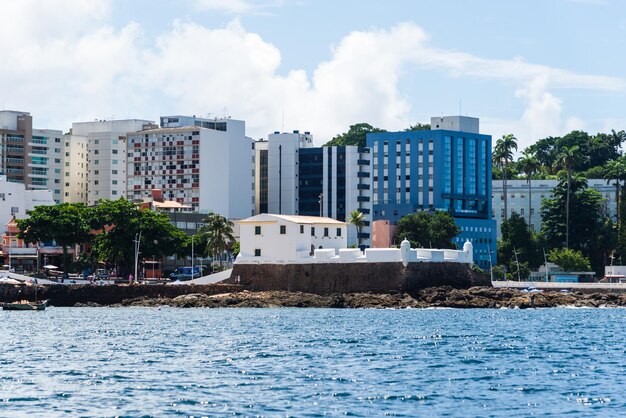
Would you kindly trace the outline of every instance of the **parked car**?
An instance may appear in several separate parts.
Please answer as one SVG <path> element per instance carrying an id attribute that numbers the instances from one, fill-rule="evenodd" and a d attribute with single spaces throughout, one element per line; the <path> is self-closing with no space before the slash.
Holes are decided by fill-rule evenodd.
<path id="1" fill-rule="evenodd" d="M 94 274 L 95 279 L 98 280 L 107 280 L 109 277 L 109 273 L 107 269 L 97 269 Z"/>
<path id="2" fill-rule="evenodd" d="M 172 273 L 169 276 L 171 280 L 178 280 L 182 281 L 191 280 L 200 277 L 200 271 L 199 267 L 179 267 Z"/>

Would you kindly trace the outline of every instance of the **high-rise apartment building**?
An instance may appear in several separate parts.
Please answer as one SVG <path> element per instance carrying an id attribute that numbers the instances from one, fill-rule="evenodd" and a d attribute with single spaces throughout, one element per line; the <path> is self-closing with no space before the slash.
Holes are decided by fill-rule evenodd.
<path id="1" fill-rule="evenodd" d="M 292 134 L 276 132 L 268 136 L 268 141 L 256 141 L 255 180 L 258 186 L 256 198 L 258 213 L 266 213 L 330 217 L 344 222 L 351 211 L 358 210 L 365 215 L 365 227 L 361 230 L 361 243 L 368 244 L 371 237 L 371 161 L 369 149 L 354 146 L 338 147 L 313 147 L 313 139 L 309 132 L 301 133 L 295 130 Z M 357 243 L 356 229 L 350 228 L 348 238 L 351 243 Z"/>
<path id="2" fill-rule="evenodd" d="M 475 262 L 482 268 L 490 268 L 490 258 L 495 265 L 496 235 L 496 224 L 492 219 L 491 176 L 491 136 L 479 134 L 479 119 L 460 116 L 447 117 L 435 117 L 431 119 L 431 130 L 377 133 L 367 134 L 367 144 L 373 151 L 373 200 L 374 220 L 388 220 L 394 224 L 403 216 L 417 211 L 440 210 L 450 212 L 462 232 L 454 239 L 459 248 L 467 239 L 473 243 Z"/>
<path id="3" fill-rule="evenodd" d="M 86 182 L 86 204 L 95 205 L 100 199 L 118 199 L 126 196 L 126 168 L 127 164 L 126 147 L 126 136 L 128 132 L 135 132 L 148 127 L 156 127 L 152 121 L 136 119 L 129 119 L 125 120 L 99 120 L 91 122 L 82 122 L 72 123 L 71 137 L 68 141 L 73 145 L 73 141 L 77 142 L 76 151 L 82 153 L 80 144 L 85 140 L 81 139 L 86 137 L 87 165 L 85 174 Z M 80 164 L 81 157 L 72 155 L 70 150 L 70 160 L 74 159 Z M 69 166 L 64 167 L 69 171 L 68 167 L 72 167 L 72 160 Z"/>
<path id="4" fill-rule="evenodd" d="M 62 160 L 62 132 L 57 130 L 43 129 L 33 129 L 33 119 L 29 112 L 9 111 L 0 111 L 0 173 L 4 174 L 9 182 L 23 183 L 27 190 L 52 190 L 55 201 L 59 202 L 62 197 L 61 170 Z"/>
<path id="5" fill-rule="evenodd" d="M 252 176 L 254 153 L 253 140 L 245 136 L 245 122 L 228 118 L 211 120 L 215 128 L 208 128 L 196 125 L 192 117 L 184 123 L 194 123 L 188 126 L 169 127 L 140 130 L 129 134 L 127 139 L 128 173 L 127 196 L 133 200 L 142 200 L 150 197 L 153 188 L 162 189 L 164 198 L 191 206 L 194 211 L 205 212 L 212 211 L 232 219 L 241 219 L 249 217 L 253 212 L 253 180 Z M 160 118 L 168 127 L 171 120 L 183 118 L 179 116 L 168 116 Z"/>

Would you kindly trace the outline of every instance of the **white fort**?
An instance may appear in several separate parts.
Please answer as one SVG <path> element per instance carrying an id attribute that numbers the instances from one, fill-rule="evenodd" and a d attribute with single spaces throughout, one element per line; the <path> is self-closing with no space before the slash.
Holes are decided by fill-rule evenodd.
<path id="1" fill-rule="evenodd" d="M 411 249 L 408 241 L 404 240 L 399 248 L 367 248 L 364 252 L 356 248 L 348 248 L 347 235 L 348 224 L 334 219 L 322 217 L 270 214 L 260 214 L 240 221 L 240 252 L 234 264 L 290 264 L 335 263 L 388 262 L 402 262 L 405 266 L 411 262 L 448 262 L 473 264 L 473 247 L 470 241 L 465 243 L 462 250 L 436 249 Z"/>

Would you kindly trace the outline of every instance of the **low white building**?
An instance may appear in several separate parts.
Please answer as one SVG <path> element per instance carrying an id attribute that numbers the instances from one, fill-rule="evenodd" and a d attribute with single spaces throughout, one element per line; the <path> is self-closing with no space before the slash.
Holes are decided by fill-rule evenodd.
<path id="1" fill-rule="evenodd" d="M 13 217 L 18 218 L 27 218 L 26 211 L 31 210 L 40 205 L 54 205 L 55 203 L 52 190 L 27 190 L 25 184 L 12 182 L 8 182 L 5 176 L 0 175 L 0 228 L 4 229 L 7 224 Z M 6 231 L 2 230 L 0 235 Z"/>
<path id="2" fill-rule="evenodd" d="M 347 248 L 347 224 L 330 218 L 293 215 L 261 214 L 239 221 L 240 233 L 240 252 L 235 262 L 237 264 L 296 264 L 329 263 L 380 262 L 401 262 L 405 265 L 411 262 L 449 262 L 473 264 L 473 246 L 469 241 L 465 243 L 462 250 L 434 249 L 411 249 L 408 241 L 403 241 L 400 248 L 369 248 L 363 252 L 356 248 Z"/>
<path id="3" fill-rule="evenodd" d="M 307 216 L 267 214 L 260 214 L 244 220 L 239 221 L 240 231 L 240 253 L 236 261 L 250 260 L 256 262 L 292 262 L 311 257 L 317 249 L 327 249 L 338 250 L 347 246 L 347 224 L 333 219 Z"/>

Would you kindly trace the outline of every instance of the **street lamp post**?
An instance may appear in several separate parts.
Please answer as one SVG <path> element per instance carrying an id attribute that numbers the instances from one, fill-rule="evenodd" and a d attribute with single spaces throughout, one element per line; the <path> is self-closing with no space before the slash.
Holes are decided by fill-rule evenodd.
<path id="1" fill-rule="evenodd" d="M 324 216 L 323 215 L 323 193 L 320 193 L 319 197 L 320 213 L 320 217 Z"/>
<path id="2" fill-rule="evenodd" d="M 194 272 L 194 235 L 192 235 L 191 238 L 192 238 L 191 255 L 191 266 L 192 270 L 191 271 L 192 278 L 193 280 Z"/>
<path id="3" fill-rule="evenodd" d="M 493 284 L 493 272 L 492 257 L 492 253 L 493 253 L 490 249 L 489 251 L 489 255 L 490 273 L 490 279 Z"/>
<path id="4" fill-rule="evenodd" d="M 142 232 L 141 229 L 140 231 L 136 236 L 134 241 L 133 241 L 135 245 L 135 275 L 134 280 L 136 284 L 138 281 L 138 269 L 139 249 Z"/>

